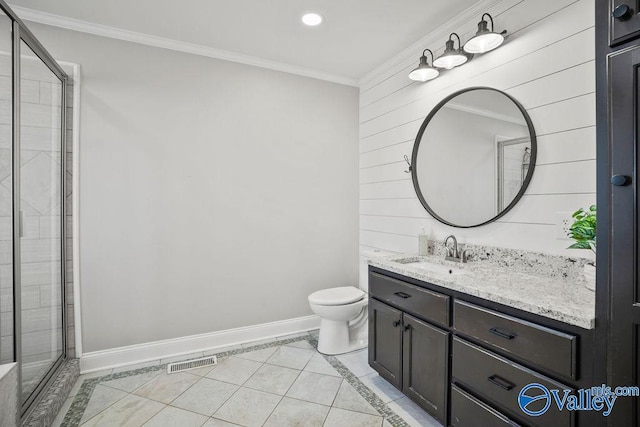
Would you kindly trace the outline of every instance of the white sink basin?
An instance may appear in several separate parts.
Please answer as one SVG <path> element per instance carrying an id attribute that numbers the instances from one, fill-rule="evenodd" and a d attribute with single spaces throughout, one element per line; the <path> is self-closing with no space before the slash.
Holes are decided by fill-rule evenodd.
<path id="1" fill-rule="evenodd" d="M 437 264 L 426 261 L 414 260 L 416 261 L 406 260 L 398 260 L 398 262 L 408 265 L 412 267 L 417 268 L 428 271 L 435 274 L 453 276 L 466 275 L 470 272 L 454 267 L 445 265 Z"/>

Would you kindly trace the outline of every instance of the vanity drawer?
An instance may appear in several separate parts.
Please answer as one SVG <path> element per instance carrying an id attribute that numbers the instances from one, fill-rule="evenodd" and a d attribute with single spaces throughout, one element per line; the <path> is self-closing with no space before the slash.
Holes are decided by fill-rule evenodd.
<path id="1" fill-rule="evenodd" d="M 543 427 L 551 426 L 558 427 L 570 427 L 574 425 L 574 417 L 573 412 L 565 410 L 561 412 L 553 402 L 545 413 L 536 417 L 526 415 L 520 408 L 518 402 L 518 396 L 523 387 L 532 383 L 540 384 L 551 390 L 555 389 L 562 390 L 571 388 L 472 344 L 455 337 L 453 343 L 453 367 L 452 374 L 454 382 L 463 384 L 468 388 L 492 401 L 506 413 L 515 418 L 523 419 L 527 424 Z M 542 409 L 547 399 L 532 403 L 541 407 L 531 406 L 527 408 L 534 411 Z"/>
<path id="2" fill-rule="evenodd" d="M 372 272 L 369 276 L 369 291 L 372 296 L 389 304 L 422 318 L 438 323 L 442 325 L 449 326 L 449 305 L 450 297 L 388 277 Z"/>
<path id="3" fill-rule="evenodd" d="M 545 369 L 572 379 L 576 379 L 577 337 L 553 330 L 549 328 L 473 305 L 465 302 L 456 300 L 454 304 L 454 327 L 457 332 L 479 340 L 489 345 L 529 361 Z"/>
<path id="4" fill-rule="evenodd" d="M 503 427 L 519 427 L 520 425 L 512 421 L 503 415 L 471 396 L 454 385 L 451 385 L 451 418 L 450 425 L 453 427 L 485 427 L 490 426 Z"/>

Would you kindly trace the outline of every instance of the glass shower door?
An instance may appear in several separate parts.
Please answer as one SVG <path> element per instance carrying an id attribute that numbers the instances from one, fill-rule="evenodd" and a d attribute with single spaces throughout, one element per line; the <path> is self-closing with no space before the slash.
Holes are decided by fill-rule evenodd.
<path id="1" fill-rule="evenodd" d="M 20 270 L 21 292 L 21 374 L 23 403 L 27 402 L 64 356 L 64 333 L 62 316 L 64 301 L 62 264 L 64 251 L 62 235 L 63 201 L 63 172 L 64 155 L 62 137 L 64 114 L 62 107 L 63 91 L 62 82 L 34 52 L 23 39 L 20 44 L 20 107 L 19 111 L 20 131 L 19 143 L 20 169 Z"/>
<path id="2" fill-rule="evenodd" d="M 13 157 L 12 130 L 12 99 L 13 95 L 12 84 L 13 75 L 12 64 L 12 20 L 0 9 L 0 249 L 0 364 L 15 362 L 14 345 L 14 301 L 13 254 L 12 249 L 14 244 L 13 227 L 12 179 L 13 171 L 12 163 Z"/>

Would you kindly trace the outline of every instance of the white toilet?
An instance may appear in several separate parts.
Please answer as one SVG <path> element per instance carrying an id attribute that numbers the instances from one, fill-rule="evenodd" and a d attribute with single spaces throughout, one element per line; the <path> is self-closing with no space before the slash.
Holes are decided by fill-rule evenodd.
<path id="1" fill-rule="evenodd" d="M 332 355 L 344 353 L 366 347 L 367 343 L 366 335 L 368 299 L 365 292 L 352 286 L 325 289 L 314 292 L 308 298 L 312 311 L 320 317 L 321 321 L 318 344 L 318 351 L 323 354 Z"/>

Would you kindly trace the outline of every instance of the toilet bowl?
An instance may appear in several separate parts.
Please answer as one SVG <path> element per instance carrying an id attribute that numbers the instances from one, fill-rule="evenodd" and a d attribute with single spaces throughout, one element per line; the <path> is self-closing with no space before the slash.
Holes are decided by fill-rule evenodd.
<path id="1" fill-rule="evenodd" d="M 323 354 L 332 355 L 349 352 L 367 346 L 366 339 L 362 332 L 366 329 L 367 321 L 367 309 L 368 299 L 364 291 L 352 286 L 325 289 L 314 292 L 308 298 L 312 311 L 321 318 L 321 322 L 318 343 L 318 351 Z"/>

